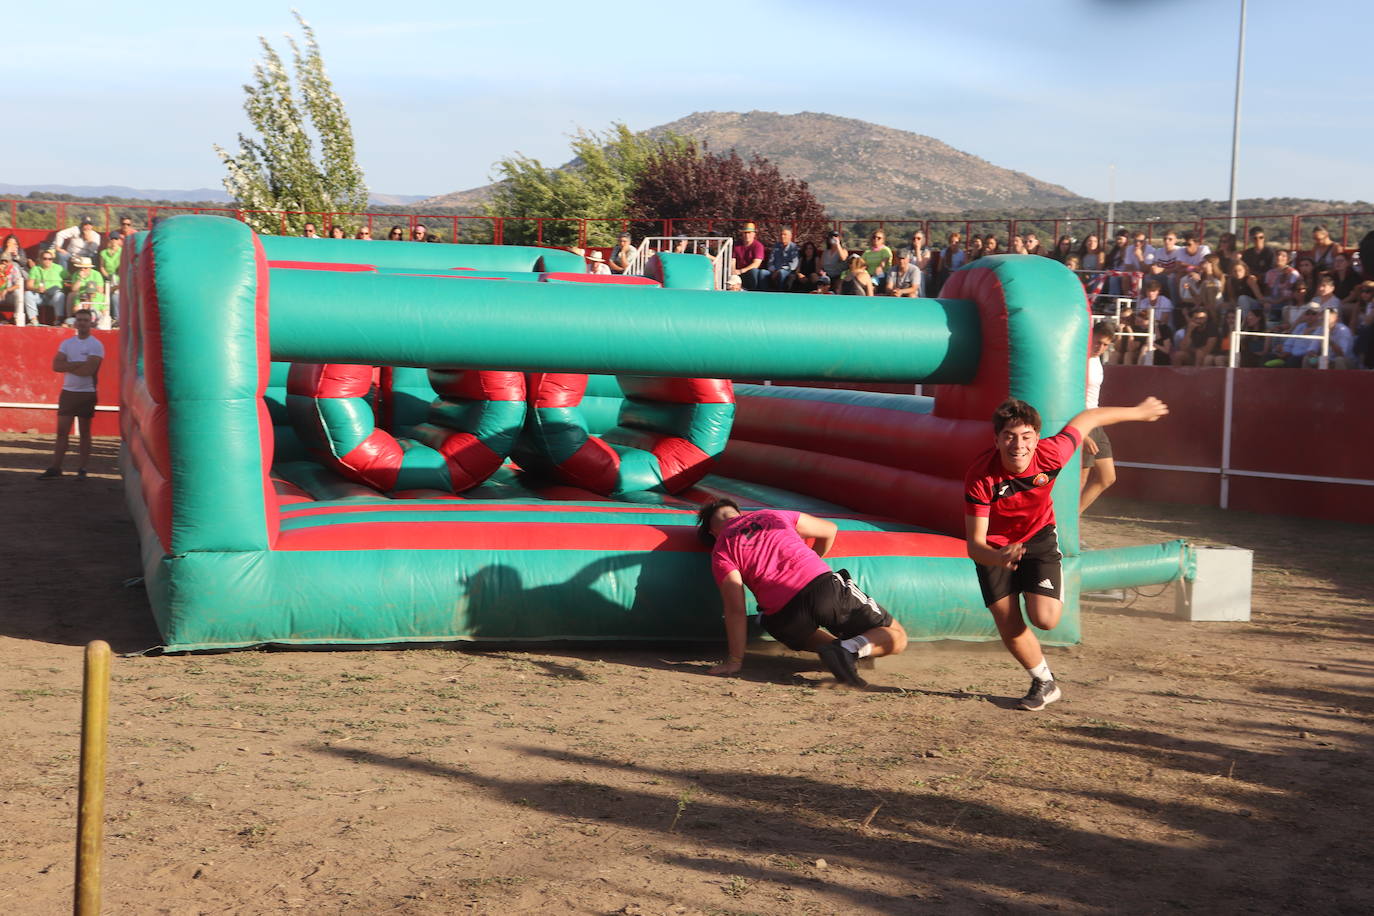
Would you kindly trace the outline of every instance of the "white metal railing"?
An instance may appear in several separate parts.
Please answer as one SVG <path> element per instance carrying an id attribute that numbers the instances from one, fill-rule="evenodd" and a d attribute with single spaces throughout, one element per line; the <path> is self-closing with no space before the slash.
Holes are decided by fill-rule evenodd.
<path id="1" fill-rule="evenodd" d="M 733 239 L 729 237 L 701 236 L 651 236 L 643 239 L 633 252 L 626 273 L 633 275 L 643 275 L 643 269 L 649 258 L 660 251 L 702 255 L 712 259 L 715 284 L 717 289 L 725 289 L 734 267 L 733 256 Z"/>
<path id="2" fill-rule="evenodd" d="M 1236 368 L 1238 364 L 1239 354 L 1242 337 L 1320 340 L 1320 349 L 1317 368 L 1324 370 L 1330 368 L 1330 328 L 1325 309 L 1321 314 L 1321 334 L 1299 334 L 1251 331 L 1242 330 L 1245 309 L 1239 306 L 1235 311 L 1234 323 L 1231 335 L 1230 354 L 1228 364 L 1230 368 Z"/>
<path id="3" fill-rule="evenodd" d="M 1123 326 L 1121 316 L 1123 308 L 1136 308 L 1134 300 L 1124 297 L 1110 297 L 1113 299 L 1114 317 L 1118 328 L 1116 338 L 1143 338 L 1145 342 L 1142 348 L 1139 360 L 1136 364 L 1150 366 L 1154 365 L 1154 355 L 1156 331 L 1156 323 L 1155 310 L 1151 308 L 1145 310 L 1148 316 L 1147 330 L 1143 332 L 1128 329 Z M 1091 321 L 1100 316 L 1089 317 Z"/>

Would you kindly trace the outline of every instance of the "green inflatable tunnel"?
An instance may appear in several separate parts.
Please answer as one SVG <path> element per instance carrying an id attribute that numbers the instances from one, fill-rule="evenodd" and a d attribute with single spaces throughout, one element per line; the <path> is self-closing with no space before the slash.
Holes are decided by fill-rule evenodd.
<path id="1" fill-rule="evenodd" d="M 163 222 L 125 248 L 126 297 L 121 421 L 127 502 L 139 529 L 148 593 L 167 650 L 204 650 L 268 644 L 663 642 L 719 639 L 721 605 L 693 527 L 699 503 L 730 495 L 745 507 L 782 506 L 829 517 L 841 528 L 828 563 L 846 569 L 901 620 L 913 639 L 996 639 L 963 544 L 962 476 L 973 456 L 991 444 L 990 414 L 1009 394 L 1034 403 L 1052 432 L 1083 407 L 1088 340 L 1081 285 L 1049 258 L 984 257 L 952 276 L 941 300 L 730 293 L 704 289 L 705 259 L 662 254 L 654 280 L 603 282 L 572 253 L 552 249 L 262 237 L 230 218 L 181 215 Z M 1048 643 L 1079 641 L 1079 587 L 1169 581 L 1188 565 L 1182 543 L 1087 561 L 1078 555 L 1076 463 L 1053 487 L 1065 564 L 1065 610 Z M 801 378 L 933 385 L 933 398 L 786 386 Z M 733 385 L 740 378 L 769 378 L 783 385 Z"/>

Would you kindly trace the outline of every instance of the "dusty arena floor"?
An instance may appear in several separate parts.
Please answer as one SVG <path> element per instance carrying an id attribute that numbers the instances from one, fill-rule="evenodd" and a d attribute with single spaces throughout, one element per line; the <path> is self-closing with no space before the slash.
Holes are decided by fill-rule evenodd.
<path id="1" fill-rule="evenodd" d="M 1090 544 L 1108 546 L 1182 537 L 1255 549 L 1254 622 L 1191 624 L 1173 618 L 1173 594 L 1088 603 L 1083 646 L 1050 652 L 1066 699 L 1041 715 L 1009 710 L 1024 678 L 998 645 L 920 644 L 871 672 L 871 692 L 837 688 L 809 656 L 752 655 L 744 679 L 705 676 L 713 651 L 476 652 L 457 650 L 262 652 L 115 659 L 111 688 L 104 908 L 105 913 L 354 913 L 791 914 L 1063 911 L 1069 913 L 1371 913 L 1374 657 L 1374 539 L 1367 527 L 1105 500 L 1085 525 Z M 101 637 L 125 654 L 159 643 L 141 591 L 121 584 L 141 572 L 115 466 L 115 441 L 99 440 L 91 480 L 36 481 L 48 456 L 45 436 L 0 436 L 0 494 L 6 546 L 0 580 L 0 908 L 27 916 L 71 911 L 82 644 Z"/>

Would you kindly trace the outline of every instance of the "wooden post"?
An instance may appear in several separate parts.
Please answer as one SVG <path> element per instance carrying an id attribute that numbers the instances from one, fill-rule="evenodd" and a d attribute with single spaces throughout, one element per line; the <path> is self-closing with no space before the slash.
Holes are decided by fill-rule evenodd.
<path id="1" fill-rule="evenodd" d="M 97 639 L 86 646 L 84 661 L 81 750 L 78 805 L 78 823 L 74 907 L 75 916 L 98 916 L 100 911 L 104 794 L 108 708 L 108 688 L 111 648 L 106 642 Z"/>

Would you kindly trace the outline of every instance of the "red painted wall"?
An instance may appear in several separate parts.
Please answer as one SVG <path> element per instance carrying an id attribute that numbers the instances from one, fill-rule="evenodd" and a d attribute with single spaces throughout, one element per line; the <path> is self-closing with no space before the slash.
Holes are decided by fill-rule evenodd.
<path id="1" fill-rule="evenodd" d="M 1270 369 L 1236 369 L 1230 467 L 1241 470 L 1369 480 L 1374 478 L 1374 426 L 1368 422 L 1369 405 L 1374 403 L 1374 372 Z M 1102 395 L 1102 404 L 1132 404 L 1151 394 L 1169 403 L 1171 415 L 1157 424 L 1130 424 L 1113 427 L 1110 433 L 1116 461 L 1219 468 L 1221 463 L 1221 427 L 1224 408 L 1225 370 L 1114 366 L 1107 369 Z M 1231 475 L 1229 479 L 1229 508 L 1364 523 L 1374 519 L 1374 486 L 1279 480 Z M 1120 467 L 1112 494 L 1146 500 L 1207 505 L 1220 505 L 1220 475 Z"/>
<path id="2" fill-rule="evenodd" d="M 51 370 L 52 360 L 62 340 L 75 334 L 74 330 L 63 328 L 0 326 L 0 402 L 35 403 L 56 405 L 62 383 L 62 375 Z M 92 331 L 105 346 L 105 356 L 97 380 L 98 406 L 119 406 L 120 331 Z M 19 432 L 33 428 L 45 433 L 56 431 L 56 410 L 0 408 L 0 432 Z M 96 411 L 92 433 L 103 436 L 119 436 L 118 411 Z"/>

